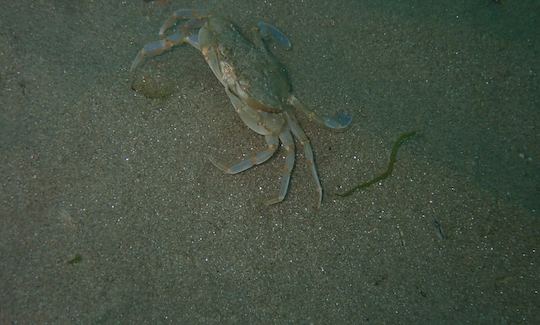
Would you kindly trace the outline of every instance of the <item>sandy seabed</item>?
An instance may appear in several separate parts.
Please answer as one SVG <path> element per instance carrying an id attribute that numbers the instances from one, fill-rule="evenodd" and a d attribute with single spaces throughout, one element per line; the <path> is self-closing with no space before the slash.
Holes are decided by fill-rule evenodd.
<path id="1" fill-rule="evenodd" d="M 0 12 L 0 323 L 292 323 L 531 324 L 540 322 L 538 251 L 540 85 L 538 71 L 540 5 L 535 1 L 456 1 L 434 6 L 421 1 L 398 1 L 382 6 L 379 1 L 257 1 L 21 1 L 6 1 Z M 312 143 L 325 194 L 321 209 L 315 209 L 317 195 L 306 162 L 299 149 L 289 194 L 283 203 L 268 207 L 261 203 L 278 191 L 282 155 L 239 175 L 224 175 L 207 160 L 209 154 L 231 162 L 265 147 L 263 139 L 244 126 L 233 110 L 224 90 L 196 50 L 185 46 L 153 59 L 132 74 L 128 69 L 139 48 L 156 38 L 161 23 L 177 8 L 208 8 L 230 18 L 245 32 L 262 19 L 274 23 L 290 37 L 294 49 L 273 51 L 288 69 L 296 95 L 321 115 L 345 110 L 353 116 L 353 124 L 346 132 L 336 133 L 309 122 L 302 115 L 298 116 Z M 402 146 L 392 176 L 345 199 L 334 195 L 385 170 L 393 141 L 404 132 L 418 130 L 419 135 Z M 141 84 L 157 98 L 131 88 Z"/>

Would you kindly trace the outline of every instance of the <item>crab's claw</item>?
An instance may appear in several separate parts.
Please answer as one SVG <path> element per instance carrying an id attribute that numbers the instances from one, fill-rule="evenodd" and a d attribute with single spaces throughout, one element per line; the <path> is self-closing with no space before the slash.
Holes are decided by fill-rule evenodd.
<path id="1" fill-rule="evenodd" d="M 338 131 L 343 130 L 349 126 L 352 121 L 352 117 L 348 114 L 343 112 L 339 112 L 332 116 L 320 116 L 304 105 L 293 95 L 291 95 L 288 100 L 291 105 L 297 109 L 303 112 L 310 120 L 314 120 L 319 123 L 327 127 Z"/>
<path id="2" fill-rule="evenodd" d="M 325 126 L 334 129 L 345 129 L 351 124 L 352 120 L 352 116 L 344 112 L 338 112 L 333 116 L 331 117 L 327 116 L 323 116 L 322 119 L 324 123 Z"/>
<path id="3" fill-rule="evenodd" d="M 292 44 L 285 34 L 276 27 L 263 21 L 260 21 L 257 26 L 260 34 L 263 39 L 267 39 L 270 37 L 279 45 L 284 48 L 288 50 L 292 49 Z"/>

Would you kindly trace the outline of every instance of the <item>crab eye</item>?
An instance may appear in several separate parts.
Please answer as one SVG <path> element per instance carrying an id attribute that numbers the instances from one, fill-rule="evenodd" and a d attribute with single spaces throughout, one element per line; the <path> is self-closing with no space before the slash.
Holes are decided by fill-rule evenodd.
<path id="1" fill-rule="evenodd" d="M 238 83 L 239 85 L 243 90 L 247 91 L 249 87 L 247 86 L 249 86 L 248 82 L 242 79 L 241 81 L 240 79 Z"/>

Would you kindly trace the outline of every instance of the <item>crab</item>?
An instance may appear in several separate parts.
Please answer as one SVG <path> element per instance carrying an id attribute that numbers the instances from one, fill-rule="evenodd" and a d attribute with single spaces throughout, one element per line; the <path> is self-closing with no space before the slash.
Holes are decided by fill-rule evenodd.
<path id="1" fill-rule="evenodd" d="M 342 130 L 349 126 L 352 119 L 348 114 L 340 113 L 333 116 L 320 116 L 308 109 L 293 93 L 285 67 L 269 52 L 266 42 L 271 39 L 286 49 L 291 49 L 291 43 L 283 33 L 272 25 L 261 21 L 254 30 L 256 36 L 250 42 L 231 21 L 202 10 L 180 9 L 164 22 L 159 31 L 160 40 L 146 44 L 138 53 L 131 66 L 132 71 L 148 58 L 156 56 L 170 50 L 175 46 L 187 43 L 200 51 L 211 69 L 224 88 L 235 110 L 243 122 L 252 130 L 264 137 L 267 145 L 266 149 L 256 153 L 249 158 L 233 164 L 225 164 L 211 157 L 210 161 L 217 167 L 228 174 L 236 174 L 263 163 L 271 158 L 282 143 L 285 154 L 285 164 L 281 177 L 281 185 L 277 196 L 267 201 L 269 205 L 283 201 L 287 193 L 293 168 L 295 163 L 295 137 L 304 149 L 304 156 L 311 171 L 317 192 L 317 207 L 322 203 L 323 191 L 315 163 L 311 143 L 294 115 L 294 108 L 306 114 L 308 118 L 334 130 Z M 180 25 L 174 33 L 166 35 L 167 31 L 176 25 Z"/>

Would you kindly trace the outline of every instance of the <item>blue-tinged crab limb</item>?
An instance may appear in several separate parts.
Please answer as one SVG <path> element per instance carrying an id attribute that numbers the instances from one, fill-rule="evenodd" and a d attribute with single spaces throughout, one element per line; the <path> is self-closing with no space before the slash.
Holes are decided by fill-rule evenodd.
<path id="1" fill-rule="evenodd" d="M 216 160 L 212 157 L 209 157 L 209 160 L 218 168 L 228 174 L 236 174 L 244 171 L 256 165 L 262 164 L 273 156 L 279 146 L 279 137 L 271 135 L 267 135 L 265 138 L 267 145 L 267 149 L 263 151 L 253 154 L 249 159 L 245 159 L 235 164 L 229 166 L 222 163 Z"/>
<path id="2" fill-rule="evenodd" d="M 198 29 L 204 24 L 204 20 L 192 19 L 180 27 L 180 30 L 158 41 L 151 42 L 145 45 L 138 53 L 131 66 L 130 70 L 132 71 L 147 58 L 160 55 L 165 52 L 170 50 L 175 46 L 187 43 L 198 49 L 199 49 L 198 33 Z"/>
<path id="3" fill-rule="evenodd" d="M 291 175 L 295 162 L 295 147 L 294 140 L 290 131 L 287 127 L 279 136 L 285 151 L 285 164 L 284 168 L 282 172 L 280 189 L 277 197 L 269 200 L 265 204 L 269 205 L 275 204 L 283 201 L 287 193 L 290 181 Z"/>
<path id="4" fill-rule="evenodd" d="M 300 143 L 304 149 L 304 155 L 307 162 L 311 170 L 312 176 L 315 182 L 317 193 L 318 191 L 318 207 L 320 207 L 322 200 L 323 195 L 323 191 L 317 171 L 312 148 L 309 138 L 307 137 L 297 120 L 293 113 L 286 112 L 288 124 L 295 138 L 297 138 Z"/>
<path id="5" fill-rule="evenodd" d="M 292 94 L 289 98 L 289 104 L 301 111 L 311 120 L 313 120 L 329 128 L 337 130 L 344 130 L 350 125 L 352 121 L 352 117 L 348 114 L 343 112 L 339 112 L 334 116 L 320 116 L 307 107 L 303 104 Z"/>
<path id="6" fill-rule="evenodd" d="M 266 150 L 254 154 L 249 159 L 245 159 L 237 163 L 231 165 L 227 165 L 219 161 L 212 157 L 208 157 L 212 164 L 227 174 L 237 174 L 257 165 L 264 163 L 274 155 L 279 145 L 279 139 L 282 143 L 285 151 L 286 160 L 283 171 L 281 185 L 279 193 L 277 197 L 266 202 L 269 205 L 283 201 L 287 193 L 291 174 L 295 161 L 294 149 L 295 149 L 293 137 L 290 132 L 297 138 L 304 150 L 304 155 L 309 166 L 315 183 L 318 195 L 318 208 L 322 201 L 323 192 L 322 188 L 314 160 L 314 156 L 311 144 L 309 140 L 293 115 L 287 114 L 290 130 L 283 131 L 279 138 L 269 135 L 265 136 L 266 141 L 268 146 Z"/>
<path id="7" fill-rule="evenodd" d="M 172 27 L 179 21 L 182 20 L 199 21 L 203 21 L 211 15 L 205 10 L 184 9 L 180 9 L 175 11 L 172 16 L 168 18 L 160 28 L 159 33 L 160 38 L 165 38 L 165 32 Z M 185 24 L 181 27 L 184 28 L 189 27 L 189 24 Z"/>
<path id="8" fill-rule="evenodd" d="M 277 44 L 288 50 L 292 48 L 292 45 L 287 36 L 276 27 L 263 21 L 260 21 L 257 26 L 260 34 L 263 39 L 266 39 L 270 37 L 275 40 Z"/>
<path id="9" fill-rule="evenodd" d="M 287 193 L 290 180 L 295 161 L 295 149 L 294 140 L 289 129 L 287 127 L 278 137 L 271 135 L 264 136 L 267 143 L 267 149 L 256 153 L 249 158 L 232 165 L 226 165 L 216 160 L 212 157 L 208 157 L 213 165 L 228 174 L 236 174 L 244 171 L 252 167 L 263 163 L 273 156 L 277 149 L 281 139 L 285 152 L 285 164 L 281 178 L 281 184 L 278 196 L 267 201 L 266 204 L 270 205 L 283 201 Z M 319 206 L 322 199 L 322 190 L 318 179 L 316 170 L 313 170 L 319 190 Z M 313 163 L 313 156 L 308 139 L 307 143 L 306 152 L 309 151 L 310 155 L 305 155 L 312 158 L 307 160 Z"/>

